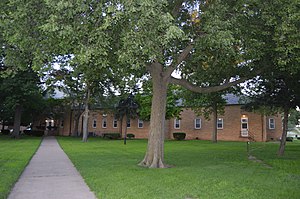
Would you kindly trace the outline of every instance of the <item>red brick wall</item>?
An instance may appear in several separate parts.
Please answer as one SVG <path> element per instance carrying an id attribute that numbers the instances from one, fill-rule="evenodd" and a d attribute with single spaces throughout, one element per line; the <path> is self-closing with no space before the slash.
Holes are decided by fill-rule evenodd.
<path id="1" fill-rule="evenodd" d="M 282 126 L 280 114 L 270 117 L 263 116 L 257 113 L 243 111 L 240 105 L 226 105 L 224 115 L 219 115 L 218 118 L 223 118 L 223 129 L 218 129 L 218 140 L 237 141 L 248 141 L 249 138 L 241 137 L 241 118 L 243 115 L 248 118 L 248 123 L 249 131 L 256 141 L 278 140 L 281 135 Z M 192 139 L 211 140 L 211 136 L 213 125 L 211 120 L 207 120 L 202 116 L 198 116 L 190 109 L 184 109 L 180 116 L 181 120 L 179 129 L 174 129 L 174 119 L 166 120 L 166 125 L 165 132 L 166 138 L 173 139 L 173 132 L 186 132 L 186 139 Z M 90 113 L 88 127 L 88 132 L 93 132 L 99 136 L 105 133 L 120 132 L 121 121 L 118 121 L 118 128 L 113 128 L 113 114 L 108 113 L 107 115 L 103 115 L 103 111 L 91 111 Z M 148 138 L 149 126 L 149 122 L 145 121 L 144 122 L 143 128 L 138 128 L 138 119 L 131 119 L 131 127 L 127 129 L 127 134 L 131 133 L 135 134 L 135 138 Z M 60 135 L 69 135 L 70 129 L 70 115 L 69 113 L 64 116 L 64 124 L 63 128 L 60 128 Z M 201 118 L 201 129 L 195 129 L 194 122 L 195 118 Z M 275 118 L 275 130 L 269 129 L 269 123 L 268 125 L 269 118 Z M 103 117 L 107 119 L 107 127 L 103 129 L 102 124 Z M 124 117 L 122 130 L 124 135 L 126 122 Z M 97 122 L 97 126 L 93 129 L 93 124 L 94 118 Z M 79 125 L 79 132 L 81 132 L 82 124 Z M 73 127 L 73 121 L 72 119 L 72 129 Z"/>

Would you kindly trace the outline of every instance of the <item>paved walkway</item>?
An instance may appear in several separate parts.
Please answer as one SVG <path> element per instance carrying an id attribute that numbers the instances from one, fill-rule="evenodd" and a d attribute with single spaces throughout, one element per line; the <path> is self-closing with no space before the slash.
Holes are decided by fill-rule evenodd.
<path id="1" fill-rule="evenodd" d="M 81 176 L 56 141 L 55 137 L 45 137 L 42 142 L 41 145 L 29 164 L 25 169 L 20 178 L 9 195 L 8 199 L 94 199 L 96 198 L 93 192 L 91 192 Z"/>

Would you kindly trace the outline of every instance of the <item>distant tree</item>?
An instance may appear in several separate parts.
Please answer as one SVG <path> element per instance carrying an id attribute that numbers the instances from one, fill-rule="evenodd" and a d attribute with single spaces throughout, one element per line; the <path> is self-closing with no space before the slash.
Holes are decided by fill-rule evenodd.
<path id="1" fill-rule="evenodd" d="M 300 112 L 296 109 L 291 109 L 290 112 L 288 123 L 288 128 L 293 128 L 297 125 L 299 125 L 300 116 Z"/>
<path id="2" fill-rule="evenodd" d="M 256 88 L 251 90 L 250 97 L 250 102 L 245 106 L 252 110 L 259 109 L 262 107 L 264 111 L 268 111 L 270 113 L 283 112 L 283 126 L 282 133 L 278 155 L 280 156 L 284 154 L 288 127 L 288 121 L 290 110 L 294 109 L 300 105 L 300 84 L 299 79 L 300 71 L 292 75 L 288 71 L 284 71 L 280 70 L 276 71 L 273 70 L 270 74 L 265 76 L 261 76 L 259 83 Z"/>
<path id="3" fill-rule="evenodd" d="M 139 106 L 137 102 L 134 97 L 133 93 L 130 93 L 128 97 L 120 100 L 116 108 L 116 112 L 115 115 L 121 122 L 120 129 L 121 137 L 122 135 L 122 124 L 124 117 L 126 122 L 124 134 L 124 144 L 126 144 L 127 129 L 128 121 L 137 117 L 138 115 L 137 111 Z"/>
<path id="4" fill-rule="evenodd" d="M 18 71 L 14 74 L 10 75 L 6 75 L 6 77 L 0 79 L 1 83 L 0 88 L 0 94 L 2 110 L 8 113 L 12 110 L 14 110 L 14 127 L 12 137 L 18 138 L 20 133 L 21 117 L 23 110 L 27 110 L 31 109 L 31 113 L 37 110 L 41 110 L 41 107 L 43 107 L 43 99 L 41 94 L 41 90 L 39 86 L 39 78 L 35 72 L 30 69 L 23 71 Z"/>
<path id="5" fill-rule="evenodd" d="M 217 143 L 217 122 L 218 117 L 219 113 L 220 115 L 224 114 L 224 109 L 226 104 L 226 100 L 223 98 L 223 94 L 221 94 L 225 92 L 221 92 L 206 94 L 193 93 L 193 92 L 186 90 L 184 90 L 183 94 L 183 98 L 184 100 L 183 105 L 192 109 L 198 115 L 203 115 L 206 120 L 208 120 L 212 119 L 213 127 L 212 135 L 211 140 L 213 143 Z"/>

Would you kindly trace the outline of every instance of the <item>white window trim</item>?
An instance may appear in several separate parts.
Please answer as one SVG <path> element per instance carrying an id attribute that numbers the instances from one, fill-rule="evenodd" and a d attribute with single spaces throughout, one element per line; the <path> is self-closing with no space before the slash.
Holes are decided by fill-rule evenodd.
<path id="1" fill-rule="evenodd" d="M 224 119 L 222 118 L 217 118 L 217 129 L 223 129 L 224 127 Z M 218 127 L 218 122 L 220 119 L 222 122 L 221 121 L 222 127 Z"/>
<path id="2" fill-rule="evenodd" d="M 92 127 L 95 128 L 97 128 L 97 119 L 93 119 Z"/>
<path id="3" fill-rule="evenodd" d="M 197 129 L 201 129 L 202 125 L 202 121 L 201 118 L 195 118 L 194 121 L 194 128 Z M 199 120 L 200 122 L 200 127 L 197 127 L 196 124 L 197 124 L 196 120 Z"/>
<path id="4" fill-rule="evenodd" d="M 180 129 L 180 126 L 181 120 L 179 119 L 174 119 L 174 129 Z M 178 125 L 179 127 L 176 127 L 176 121 L 178 121 Z"/>
<path id="5" fill-rule="evenodd" d="M 118 128 L 118 120 L 114 118 L 113 121 L 113 128 Z M 116 121 L 116 126 L 114 125 L 115 123 Z"/>
<path id="6" fill-rule="evenodd" d="M 107 118 L 103 118 L 102 121 L 102 128 L 107 128 Z M 104 126 L 104 121 L 106 124 L 106 126 Z"/>
<path id="7" fill-rule="evenodd" d="M 275 129 L 276 128 L 275 119 L 273 118 L 269 118 L 269 129 Z M 274 126 L 275 127 L 271 127 L 271 120 L 273 120 L 273 122 L 272 122 Z"/>
<path id="8" fill-rule="evenodd" d="M 143 128 L 144 128 L 144 124 L 143 120 L 138 119 L 138 128 Z M 140 123 L 142 126 L 140 127 Z"/>

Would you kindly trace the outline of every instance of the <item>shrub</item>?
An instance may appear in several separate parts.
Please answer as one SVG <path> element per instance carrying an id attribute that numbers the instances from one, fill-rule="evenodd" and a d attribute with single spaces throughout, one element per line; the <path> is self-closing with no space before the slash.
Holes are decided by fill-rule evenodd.
<path id="1" fill-rule="evenodd" d="M 286 141 L 294 142 L 293 141 L 293 137 L 286 137 Z"/>
<path id="2" fill-rule="evenodd" d="M 3 129 L 5 130 L 1 130 L 1 133 L 4 135 L 9 135 L 10 134 L 10 130 L 8 129 Z"/>
<path id="3" fill-rule="evenodd" d="M 31 135 L 34 136 L 40 137 L 44 135 L 44 131 L 36 130 L 31 130 Z"/>
<path id="4" fill-rule="evenodd" d="M 186 133 L 182 132 L 177 132 L 173 133 L 173 135 L 174 139 L 179 140 L 184 140 L 186 136 Z"/>
<path id="5" fill-rule="evenodd" d="M 103 138 L 110 139 L 120 139 L 121 137 L 120 133 L 104 133 L 103 136 Z"/>
<path id="6" fill-rule="evenodd" d="M 127 138 L 130 139 L 136 138 L 135 137 L 135 135 L 131 133 L 129 134 L 127 134 Z"/>
<path id="7" fill-rule="evenodd" d="M 27 135 L 31 136 L 32 134 L 31 130 L 23 130 L 23 132 L 26 136 Z"/>

